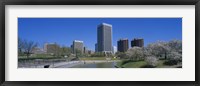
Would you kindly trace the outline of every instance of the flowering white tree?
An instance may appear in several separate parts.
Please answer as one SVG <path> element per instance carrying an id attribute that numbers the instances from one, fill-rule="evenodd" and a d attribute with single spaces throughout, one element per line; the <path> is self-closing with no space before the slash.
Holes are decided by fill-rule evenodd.
<path id="1" fill-rule="evenodd" d="M 182 41 L 178 40 L 172 40 L 168 42 L 168 46 L 170 47 L 170 51 L 181 53 L 182 53 Z"/>
<path id="2" fill-rule="evenodd" d="M 167 46 L 167 42 L 163 42 L 159 41 L 158 42 L 150 44 L 145 48 L 145 55 L 148 56 L 156 56 L 158 58 L 163 56 L 163 54 L 166 59 L 167 54 L 170 50 L 169 46 Z"/>
<path id="3" fill-rule="evenodd" d="M 140 47 L 134 47 L 130 49 L 129 49 L 126 54 L 127 54 L 131 61 L 132 60 L 136 60 L 136 61 L 144 59 L 144 52 L 142 48 Z"/>
<path id="4" fill-rule="evenodd" d="M 173 61 L 173 64 L 177 64 L 177 63 L 182 61 L 182 41 L 180 40 L 172 40 L 168 42 L 168 46 L 170 47 L 170 51 L 168 55 L 167 54 L 168 59 L 167 57 L 169 63 L 170 61 L 172 63 Z"/>
<path id="5" fill-rule="evenodd" d="M 150 57 L 146 57 L 145 60 L 147 63 L 147 65 L 154 66 L 156 66 L 158 62 L 158 59 L 154 56 L 148 56 Z"/>
<path id="6" fill-rule="evenodd" d="M 181 60 L 182 59 L 182 55 L 180 53 L 176 52 L 173 52 L 173 51 L 168 54 L 168 59 L 171 60 Z"/>

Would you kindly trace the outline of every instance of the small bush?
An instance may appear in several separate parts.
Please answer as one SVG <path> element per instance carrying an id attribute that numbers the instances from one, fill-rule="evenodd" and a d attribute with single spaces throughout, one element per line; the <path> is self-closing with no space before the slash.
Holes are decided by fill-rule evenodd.
<path id="1" fill-rule="evenodd" d="M 164 65 L 170 65 L 168 66 L 177 65 L 178 64 L 178 60 L 168 60 L 164 62 Z"/>

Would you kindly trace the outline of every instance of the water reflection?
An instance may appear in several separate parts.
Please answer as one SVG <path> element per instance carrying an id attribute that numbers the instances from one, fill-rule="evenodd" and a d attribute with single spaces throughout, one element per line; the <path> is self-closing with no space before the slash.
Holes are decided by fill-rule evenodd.
<path id="1" fill-rule="evenodd" d="M 101 63 L 95 63 L 83 64 L 77 65 L 70 68 L 115 68 L 116 62 L 105 62 Z"/>

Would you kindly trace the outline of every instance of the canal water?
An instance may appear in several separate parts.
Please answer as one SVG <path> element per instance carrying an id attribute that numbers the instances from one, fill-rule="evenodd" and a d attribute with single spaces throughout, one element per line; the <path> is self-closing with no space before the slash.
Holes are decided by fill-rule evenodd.
<path id="1" fill-rule="evenodd" d="M 72 68 L 115 68 L 116 62 L 104 62 L 100 63 L 91 63 L 85 64 L 81 64 L 71 67 Z"/>

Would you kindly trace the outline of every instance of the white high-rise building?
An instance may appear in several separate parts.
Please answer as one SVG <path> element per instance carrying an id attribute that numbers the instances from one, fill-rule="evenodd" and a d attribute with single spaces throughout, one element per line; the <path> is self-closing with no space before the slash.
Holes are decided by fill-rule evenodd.
<path id="1" fill-rule="evenodd" d="M 112 50 L 114 51 L 112 51 L 114 55 L 117 51 L 117 47 L 115 46 L 114 45 Z"/>
<path id="2" fill-rule="evenodd" d="M 84 52 L 84 48 L 83 41 L 75 40 L 73 42 L 73 53 L 75 54 L 78 49 L 82 54 Z"/>

